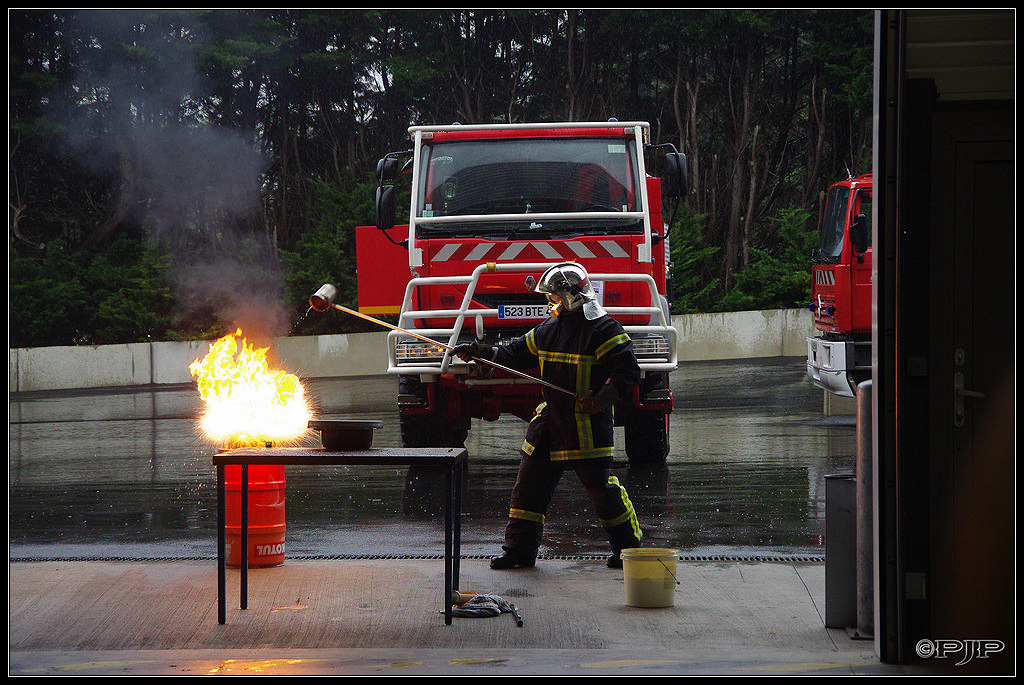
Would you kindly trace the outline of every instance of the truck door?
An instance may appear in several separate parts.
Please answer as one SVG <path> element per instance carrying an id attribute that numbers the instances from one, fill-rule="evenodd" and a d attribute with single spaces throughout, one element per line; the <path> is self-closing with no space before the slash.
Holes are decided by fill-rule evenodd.
<path id="1" fill-rule="evenodd" d="M 850 204 L 850 266 L 849 279 L 851 331 L 869 331 L 871 327 L 872 276 L 872 250 L 871 245 L 872 235 L 872 192 L 870 188 L 861 188 L 856 191 Z M 854 232 L 859 234 L 855 239 Z"/>

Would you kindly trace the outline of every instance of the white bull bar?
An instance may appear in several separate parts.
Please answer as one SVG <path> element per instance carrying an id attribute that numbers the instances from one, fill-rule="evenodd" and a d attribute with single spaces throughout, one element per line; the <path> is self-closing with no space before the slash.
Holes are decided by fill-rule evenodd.
<path id="1" fill-rule="evenodd" d="M 493 263 L 479 264 L 468 276 L 416 277 L 411 279 L 406 287 L 399 317 L 398 328 L 410 330 L 453 347 L 457 345 L 468 316 L 475 321 L 473 333 L 478 337 L 483 336 L 482 317 L 498 317 L 498 310 L 494 308 L 470 308 L 480 277 L 486 273 L 525 271 L 542 273 L 556 262 L 546 263 Z M 652 323 L 645 325 L 627 325 L 622 327 L 634 341 L 646 334 L 660 335 L 666 339 L 669 347 L 667 357 L 660 359 L 638 359 L 641 372 L 669 372 L 677 367 L 677 331 L 671 324 L 668 312 L 659 305 L 660 298 L 654 278 L 647 274 L 619 274 L 589 273 L 591 281 L 634 281 L 646 283 L 650 291 L 652 306 L 602 307 L 610 315 L 650 315 Z M 394 330 L 388 336 L 388 373 L 407 375 L 432 375 L 467 370 L 468 366 L 448 353 L 438 356 L 436 363 L 399 363 L 396 357 L 397 340 L 409 337 Z M 466 292 L 458 309 L 411 310 L 415 288 L 434 284 L 441 285 L 466 284 Z M 455 318 L 455 322 L 451 328 L 413 328 L 415 319 Z"/>

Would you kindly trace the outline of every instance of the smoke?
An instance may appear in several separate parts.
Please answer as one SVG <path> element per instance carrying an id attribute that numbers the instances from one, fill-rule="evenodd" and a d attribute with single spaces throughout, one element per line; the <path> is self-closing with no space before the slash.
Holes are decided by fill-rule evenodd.
<path id="1" fill-rule="evenodd" d="M 173 255 L 174 263 L 168 274 L 179 306 L 178 316 L 186 320 L 205 310 L 212 310 L 220 320 L 242 326 L 248 332 L 258 328 L 269 336 L 287 330 L 288 318 L 284 301 L 284 264 L 277 258 L 273 235 L 268 233 L 259 188 L 267 164 L 237 132 L 212 126 L 183 129 L 167 128 L 134 141 L 134 150 L 143 164 L 149 190 L 145 221 L 151 236 Z"/>
<path id="2" fill-rule="evenodd" d="M 270 160 L 258 150 L 253 132 L 214 124 L 206 119 L 212 101 L 196 63 L 196 54 L 206 47 L 197 19 L 189 13 L 119 10 L 95 10 L 76 13 L 73 21 L 100 46 L 95 59 L 81 75 L 97 101 L 77 108 L 67 141 L 85 163 L 102 173 L 115 174 L 119 192 L 109 231 L 126 222 L 136 222 L 170 259 L 169 281 L 175 299 L 174 319 L 184 327 L 192 327 L 212 313 L 224 323 L 270 336 L 287 330 L 289 319 L 284 294 L 284 266 L 278 257 L 273 235 L 266 225 L 261 189 Z"/>

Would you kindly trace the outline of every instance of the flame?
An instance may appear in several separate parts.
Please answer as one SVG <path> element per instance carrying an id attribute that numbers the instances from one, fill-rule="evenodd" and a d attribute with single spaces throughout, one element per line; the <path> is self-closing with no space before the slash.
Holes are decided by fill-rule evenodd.
<path id="1" fill-rule="evenodd" d="M 296 376 L 287 372 L 268 369 L 266 357 L 269 348 L 254 348 L 243 336 L 239 329 L 213 342 L 207 355 L 189 366 L 189 370 L 196 381 L 200 395 L 207 405 L 200 425 L 207 436 L 229 447 L 252 446 L 296 438 L 306 430 L 311 413 L 305 400 L 303 387 Z"/>

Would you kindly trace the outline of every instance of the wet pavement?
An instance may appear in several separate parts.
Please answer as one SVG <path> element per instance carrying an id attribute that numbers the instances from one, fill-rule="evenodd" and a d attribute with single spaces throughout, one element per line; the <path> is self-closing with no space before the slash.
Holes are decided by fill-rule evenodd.
<path id="1" fill-rule="evenodd" d="M 199 433 L 200 398 L 192 386 L 152 387 L 13 394 L 9 404 L 9 554 L 11 560 L 208 559 L 216 556 L 216 492 L 211 457 L 218 448 Z M 670 451 L 667 474 L 630 473 L 621 448 L 614 469 L 630 490 L 645 531 L 645 546 L 676 548 L 683 558 L 791 558 L 817 560 L 824 558 L 825 475 L 852 472 L 857 438 L 852 416 L 827 417 L 822 414 L 822 394 L 807 381 L 802 357 L 687 363 L 671 376 L 676 408 L 670 418 Z M 405 469 L 289 467 L 286 486 L 287 556 L 297 558 L 356 558 L 437 554 L 437 513 L 423 507 L 436 483 Z M 462 551 L 467 558 L 490 556 L 498 551 L 525 423 L 509 416 L 495 422 L 474 421 L 466 444 L 470 458 L 464 513 Z M 384 423 L 374 436 L 374 446 L 399 446 L 395 379 L 386 375 L 355 378 L 309 380 L 304 383 L 320 419 L 376 419 Z M 542 556 L 574 558 L 608 551 L 582 488 L 567 474 L 551 507 Z M 318 445 L 318 435 L 310 430 L 307 443 Z"/>

